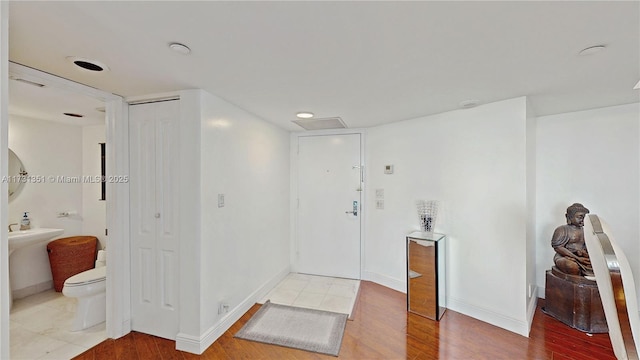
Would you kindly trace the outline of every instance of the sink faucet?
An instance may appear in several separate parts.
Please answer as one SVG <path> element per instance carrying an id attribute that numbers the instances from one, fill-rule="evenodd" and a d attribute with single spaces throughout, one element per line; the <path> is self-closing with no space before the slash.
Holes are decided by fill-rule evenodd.
<path id="1" fill-rule="evenodd" d="M 16 225 L 16 226 L 20 224 L 17 223 L 13 223 L 8 225 L 9 232 L 13 232 L 12 228 L 11 227 L 11 226 Z"/>

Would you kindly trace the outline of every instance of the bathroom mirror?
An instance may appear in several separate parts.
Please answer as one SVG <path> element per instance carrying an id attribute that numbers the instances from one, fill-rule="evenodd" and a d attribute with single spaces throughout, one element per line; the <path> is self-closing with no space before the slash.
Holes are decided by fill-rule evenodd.
<path id="1" fill-rule="evenodd" d="M 26 177 L 28 174 L 25 169 L 21 161 L 13 151 L 9 148 L 8 155 L 8 176 L 9 174 L 8 183 L 8 197 L 9 201 L 16 197 L 23 187 L 26 181 Z"/>

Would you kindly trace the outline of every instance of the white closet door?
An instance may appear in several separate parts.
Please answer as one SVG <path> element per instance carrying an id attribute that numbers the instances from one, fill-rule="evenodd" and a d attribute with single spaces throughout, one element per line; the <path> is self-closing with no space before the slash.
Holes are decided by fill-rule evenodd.
<path id="1" fill-rule="evenodd" d="M 131 231 L 131 292 L 132 330 L 174 340 L 178 331 L 179 319 L 178 306 L 179 250 L 178 217 L 176 211 L 178 192 L 178 167 L 177 124 L 179 120 L 179 100 L 130 106 L 129 113 L 130 117 Z"/>

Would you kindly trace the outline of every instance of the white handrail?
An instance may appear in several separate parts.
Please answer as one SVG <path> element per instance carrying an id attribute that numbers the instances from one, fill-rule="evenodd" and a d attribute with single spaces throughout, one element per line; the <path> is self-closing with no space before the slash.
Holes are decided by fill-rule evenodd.
<path id="1" fill-rule="evenodd" d="M 633 275 L 627 259 L 624 253 L 617 244 L 607 223 L 602 220 L 596 215 L 590 214 L 584 224 L 584 233 L 585 241 L 595 276 L 609 330 L 609 334 L 614 352 L 617 358 L 621 360 L 638 360 L 637 344 L 640 344 L 640 317 L 638 313 L 638 305 Z"/>

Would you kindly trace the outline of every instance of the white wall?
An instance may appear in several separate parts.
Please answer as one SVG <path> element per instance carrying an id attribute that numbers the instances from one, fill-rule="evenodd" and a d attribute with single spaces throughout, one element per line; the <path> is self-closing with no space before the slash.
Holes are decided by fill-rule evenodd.
<path id="1" fill-rule="evenodd" d="M 201 279 L 208 276 L 200 271 L 203 256 L 201 250 L 203 241 L 207 241 L 201 234 L 201 159 L 200 131 L 202 118 L 201 99 L 203 90 L 190 90 L 180 92 L 180 106 L 181 116 L 179 124 L 179 142 L 180 150 L 179 173 L 184 175 L 179 177 L 180 237 L 180 301 L 179 332 L 177 336 L 176 347 L 181 350 L 189 351 L 195 353 L 201 353 L 201 305 L 203 301 Z"/>
<path id="2" fill-rule="evenodd" d="M 640 154 L 640 104 L 633 104 L 541 117 L 537 121 L 537 224 L 537 284 L 540 290 L 539 296 L 544 297 L 545 273 L 553 264 L 554 252 L 550 244 L 552 234 L 555 228 L 566 223 L 564 215 L 568 206 L 575 202 L 583 203 L 592 213 L 600 216 L 609 223 L 616 239 L 629 260 L 640 296 L 640 253 L 639 212 L 640 180 L 639 176 Z"/>
<path id="3" fill-rule="evenodd" d="M 198 352 L 188 345 L 200 340 L 201 350 L 210 344 L 289 271 L 289 136 L 287 132 L 250 114 L 225 101 L 203 91 L 181 92 L 181 107 L 200 107 L 199 115 L 188 111 L 187 117 L 200 116 L 200 126 L 195 130 L 189 122 L 181 125 L 181 136 L 184 153 L 182 162 L 199 161 L 200 168 L 182 175 L 185 182 L 180 188 L 190 187 L 186 195 L 191 199 L 191 206 L 200 204 L 199 212 L 190 211 L 182 216 L 199 216 L 189 222 L 200 227 L 200 232 L 189 229 L 189 236 L 200 237 L 199 245 L 181 246 L 181 260 L 193 253 L 197 258 L 188 259 L 191 263 L 181 265 L 181 270 L 195 272 L 193 276 L 200 279 L 200 287 L 190 295 L 181 296 L 181 304 L 187 308 L 199 303 L 199 315 L 187 309 L 181 309 L 181 332 L 177 340 L 177 348 Z M 226 314 L 218 314 L 219 303 L 228 303 L 230 312 Z M 218 207 L 218 194 L 224 194 L 225 207 Z M 194 335 L 193 325 L 199 321 L 199 331 Z M 189 176 L 198 176 L 197 180 L 189 182 Z M 199 141 L 192 137 L 200 133 Z M 181 274 L 181 280 L 189 275 Z M 193 99 L 198 92 L 201 97 Z M 199 269 L 194 268 L 194 264 L 199 264 Z M 192 140 L 186 144 L 190 136 Z"/>
<path id="4" fill-rule="evenodd" d="M 536 190 L 536 174 L 537 170 L 536 165 L 536 147 L 537 143 L 536 132 L 536 118 L 533 113 L 532 108 L 527 98 L 526 141 L 526 168 L 527 214 L 527 229 L 526 252 L 527 265 L 526 268 L 526 297 L 528 305 L 527 312 L 527 320 L 529 324 L 529 330 L 533 320 L 537 303 L 536 274 Z"/>
<path id="5" fill-rule="evenodd" d="M 448 236 L 448 307 L 452 309 L 524 335 L 529 334 L 526 313 L 527 162 L 526 145 L 526 98 L 516 98 L 471 109 L 455 111 L 391 124 L 368 129 L 366 151 L 368 180 L 366 195 L 368 199 L 365 230 L 365 267 L 364 278 L 373 279 L 392 287 L 406 289 L 405 258 L 405 235 L 419 226 L 414 202 L 419 199 L 440 201 L 441 205 L 435 229 Z M 375 210 L 375 189 L 384 189 L 385 210 Z M 394 165 L 394 175 L 385 175 L 383 170 L 385 164 Z"/>
<path id="6" fill-rule="evenodd" d="M 9 146 L 21 160 L 30 175 L 53 176 L 82 176 L 82 131 L 80 127 L 14 116 L 9 117 Z M 82 234 L 83 228 L 81 217 L 58 218 L 56 214 L 62 210 L 74 210 L 82 214 L 82 183 L 60 183 L 48 181 L 44 183 L 27 183 L 18 195 L 9 204 L 8 219 L 10 223 L 19 223 L 23 211 L 29 211 L 32 227 L 42 227 L 61 228 L 65 230 L 63 237 Z M 10 270 L 12 290 L 17 290 L 16 295 L 20 296 L 46 289 L 52 279 L 48 257 L 45 244 L 40 244 L 18 250 L 11 255 Z"/>
<path id="7" fill-rule="evenodd" d="M 107 236 L 105 235 L 106 221 L 106 201 L 99 200 L 101 196 L 101 183 L 93 182 L 84 182 L 82 188 L 82 197 L 83 203 L 82 210 L 82 231 L 84 235 L 96 236 L 100 243 L 100 248 L 106 247 L 107 243 Z M 83 155 L 83 174 L 90 176 L 97 176 L 101 175 L 101 160 L 100 143 L 106 143 L 106 129 L 104 125 L 82 127 Z"/>
<path id="8" fill-rule="evenodd" d="M 209 300 L 201 316 L 203 320 L 203 330 L 218 321 L 217 306 L 210 306 L 223 301 L 235 307 L 253 292 L 289 266 L 289 138 L 288 133 L 212 95 L 204 94 L 202 99 L 201 156 L 201 183 L 202 254 L 207 261 L 202 262 L 203 284 L 203 296 Z M 218 208 L 217 194 L 225 194 L 225 207 Z"/>

